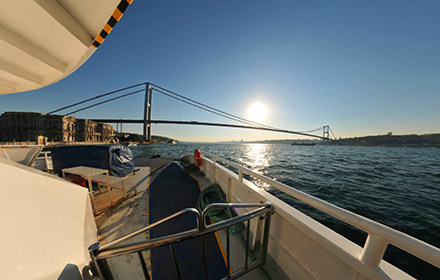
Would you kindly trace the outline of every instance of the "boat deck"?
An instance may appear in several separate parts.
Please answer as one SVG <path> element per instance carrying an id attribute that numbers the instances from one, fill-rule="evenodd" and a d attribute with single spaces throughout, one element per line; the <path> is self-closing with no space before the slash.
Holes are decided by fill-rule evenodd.
<path id="1" fill-rule="evenodd" d="M 129 179 L 137 183 L 138 194 L 111 208 L 96 217 L 100 243 L 105 244 L 168 216 L 185 208 L 197 208 L 197 200 L 201 191 L 212 183 L 200 173 L 187 174 L 178 162 L 165 158 L 156 158 L 154 159 L 139 159 L 134 164 L 143 172 L 138 172 Z M 181 279 L 205 279 L 205 271 L 203 263 L 202 245 L 200 238 L 194 238 L 174 245 Z M 174 262 L 170 245 L 142 252 L 152 279 L 178 279 L 176 267 Z M 221 231 L 216 233 L 205 236 L 205 241 L 208 264 L 209 279 L 219 279 L 225 277 L 227 273 L 224 245 L 226 244 L 226 233 Z M 138 256 L 134 254 L 113 258 L 107 261 L 115 279 L 144 279 Z M 125 242 L 127 244 L 136 241 L 142 241 L 196 227 L 194 217 L 184 215 L 137 236 Z M 231 234 L 231 271 L 243 265 L 245 252 L 242 239 L 239 234 Z M 242 279 L 266 279 L 260 270 L 254 270 L 242 277 Z M 243 260 L 238 263 L 234 260 Z"/>

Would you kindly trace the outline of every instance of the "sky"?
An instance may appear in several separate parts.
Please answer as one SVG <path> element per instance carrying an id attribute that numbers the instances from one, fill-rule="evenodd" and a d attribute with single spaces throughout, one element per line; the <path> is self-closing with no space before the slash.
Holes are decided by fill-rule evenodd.
<path id="1" fill-rule="evenodd" d="M 411 134 L 440 133 L 440 103 L 440 1 L 264 1 L 256 0 L 228 1 L 153 1 L 135 0 L 104 42 L 87 62 L 70 76 L 50 86 L 34 91 L 9 95 L 0 95 L 0 111 L 18 111 L 47 112 L 84 99 L 133 84 L 149 81 L 216 108 L 246 118 L 250 106 L 258 102 L 266 107 L 267 115 L 261 122 L 271 126 L 298 131 L 305 131 L 329 124 L 336 137 L 351 137 L 384 134 Z M 184 141 L 215 141 L 281 139 L 304 138 L 286 134 L 227 128 L 166 125 L 153 125 L 152 134 L 166 136 Z M 144 96 L 140 94 L 75 114 L 78 118 L 116 118 L 139 119 L 143 117 Z M 231 122 L 155 94 L 153 98 L 153 118 L 164 119 Z M 141 133 L 142 125 L 123 125 L 123 131 Z"/>

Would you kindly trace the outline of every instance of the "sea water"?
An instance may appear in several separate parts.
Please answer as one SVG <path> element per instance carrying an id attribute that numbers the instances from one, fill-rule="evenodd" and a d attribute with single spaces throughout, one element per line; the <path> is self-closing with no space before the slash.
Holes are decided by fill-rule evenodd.
<path id="1" fill-rule="evenodd" d="M 167 157 L 178 158 L 185 154 L 190 154 L 197 148 L 204 152 L 218 156 L 241 165 L 259 173 L 336 205 L 406 233 L 440 248 L 440 148 L 408 148 L 329 146 L 296 146 L 285 144 L 194 144 L 179 143 L 175 145 L 170 144 L 142 145 L 131 148 L 136 157 L 150 157 L 156 153 Z M 367 234 L 329 216 L 275 189 L 274 189 L 250 178 L 254 183 L 361 246 L 364 246 Z M 384 257 L 388 261 L 419 279 L 440 279 L 440 270 L 390 245 Z"/>

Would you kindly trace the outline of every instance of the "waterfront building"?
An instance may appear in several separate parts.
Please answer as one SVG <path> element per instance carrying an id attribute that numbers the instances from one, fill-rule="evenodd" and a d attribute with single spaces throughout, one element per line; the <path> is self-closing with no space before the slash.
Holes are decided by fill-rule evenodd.
<path id="1" fill-rule="evenodd" d="M 48 115 L 43 113 L 25 112 L 5 112 L 0 117 L 0 141 L 5 142 L 18 141 L 16 142 L 27 141 L 33 141 L 40 135 L 47 137 L 48 141 L 55 142 L 107 142 L 114 134 L 114 130 L 112 126 L 107 124 L 99 124 L 90 120 L 83 119 L 79 119 L 70 116 L 56 115 Z"/>

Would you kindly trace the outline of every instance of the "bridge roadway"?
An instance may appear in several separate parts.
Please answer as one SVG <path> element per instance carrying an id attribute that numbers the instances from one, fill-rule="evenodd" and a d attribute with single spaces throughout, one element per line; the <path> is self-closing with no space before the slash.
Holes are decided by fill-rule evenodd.
<path id="1" fill-rule="evenodd" d="M 224 127 L 239 128 L 259 130 L 278 132 L 285 133 L 300 135 L 317 138 L 325 140 L 330 140 L 330 139 L 322 136 L 309 134 L 307 133 L 293 131 L 280 129 L 261 127 L 250 126 L 230 124 L 220 123 L 203 122 L 193 121 L 180 121 L 158 120 L 152 120 L 148 123 L 163 124 L 170 124 L 191 125 L 214 126 Z M 144 120 L 128 119 L 91 119 L 92 121 L 100 123 L 140 123 L 140 124 L 144 123 Z"/>

